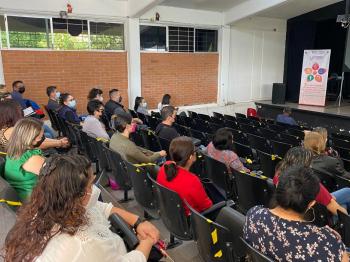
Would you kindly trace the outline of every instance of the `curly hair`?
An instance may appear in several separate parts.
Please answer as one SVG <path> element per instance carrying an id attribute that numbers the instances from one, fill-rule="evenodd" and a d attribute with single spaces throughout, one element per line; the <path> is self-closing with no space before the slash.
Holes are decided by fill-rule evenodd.
<path id="1" fill-rule="evenodd" d="M 19 211 L 16 223 L 7 236 L 5 243 L 5 261 L 33 261 L 37 257 L 41 255 L 51 238 L 58 234 L 63 233 L 74 235 L 83 226 L 87 225 L 88 221 L 85 208 L 82 204 L 82 200 L 86 193 L 86 189 L 93 176 L 90 162 L 84 156 L 76 155 L 65 156 L 63 155 L 56 155 L 47 159 L 40 173 L 40 179 L 31 196 L 30 202 L 24 205 Z"/>

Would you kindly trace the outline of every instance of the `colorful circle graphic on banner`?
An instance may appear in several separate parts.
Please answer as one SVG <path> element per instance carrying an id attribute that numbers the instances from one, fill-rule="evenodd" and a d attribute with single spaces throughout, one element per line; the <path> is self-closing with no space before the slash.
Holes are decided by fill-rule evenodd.
<path id="1" fill-rule="evenodd" d="M 314 76 L 312 75 L 308 75 L 307 77 L 307 81 L 313 81 L 314 80 Z"/>
<path id="2" fill-rule="evenodd" d="M 313 75 L 316 75 L 318 72 L 317 71 L 313 71 Z"/>
<path id="3" fill-rule="evenodd" d="M 316 81 L 318 82 L 322 82 L 322 76 L 320 75 L 316 75 L 315 78 Z"/>
<path id="4" fill-rule="evenodd" d="M 319 68 L 319 64 L 318 63 L 314 63 L 312 67 L 313 70 L 318 70 Z"/>
<path id="5" fill-rule="evenodd" d="M 318 74 L 323 75 L 321 74 L 325 74 L 327 70 L 325 68 L 322 68 L 318 69 Z"/>
<path id="6" fill-rule="evenodd" d="M 304 70 L 306 75 L 307 74 L 308 75 L 312 73 L 312 68 L 305 68 Z"/>

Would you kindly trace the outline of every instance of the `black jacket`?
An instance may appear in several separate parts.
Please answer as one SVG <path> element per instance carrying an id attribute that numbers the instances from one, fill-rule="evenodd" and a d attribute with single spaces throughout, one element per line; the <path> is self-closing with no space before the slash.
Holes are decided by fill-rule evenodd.
<path id="1" fill-rule="evenodd" d="M 112 100 L 109 100 L 105 105 L 105 112 L 109 120 L 110 120 L 112 115 L 115 114 L 116 109 L 122 109 L 124 112 L 124 106 L 119 103 Z"/>
<path id="2" fill-rule="evenodd" d="M 343 162 L 338 158 L 332 157 L 324 154 L 322 155 L 315 156 L 313 160 L 312 159 L 311 167 L 315 170 L 321 173 L 327 174 L 327 175 L 335 177 L 336 176 L 340 176 L 345 178 L 350 179 L 350 173 L 345 170 L 344 167 Z"/>
<path id="3" fill-rule="evenodd" d="M 175 138 L 179 136 L 179 134 L 175 128 L 171 126 L 160 123 L 156 128 L 155 132 L 157 136 L 159 136 L 160 138 L 167 139 L 165 140 L 171 141 Z"/>

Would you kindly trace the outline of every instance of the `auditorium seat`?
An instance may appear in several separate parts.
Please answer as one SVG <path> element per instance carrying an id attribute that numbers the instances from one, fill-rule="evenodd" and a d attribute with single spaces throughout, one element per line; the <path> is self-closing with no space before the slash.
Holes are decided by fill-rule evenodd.
<path id="1" fill-rule="evenodd" d="M 195 119 L 199 118 L 198 117 L 198 114 L 196 112 L 192 111 L 187 111 L 190 118 Z"/>
<path id="2" fill-rule="evenodd" d="M 154 117 L 160 119 L 161 117 L 161 116 L 160 112 L 157 112 L 151 111 L 151 117 Z"/>
<path id="3" fill-rule="evenodd" d="M 273 140 L 271 140 L 270 143 L 272 147 L 272 152 L 276 155 L 283 158 L 289 149 L 293 147 L 293 145 L 277 141 Z"/>
<path id="4" fill-rule="evenodd" d="M 301 142 L 301 140 L 299 138 L 292 135 L 288 134 L 281 132 L 283 133 L 279 133 L 280 141 L 284 143 L 293 145 L 294 146 L 300 146 Z"/>
<path id="5" fill-rule="evenodd" d="M 233 117 L 235 116 L 225 114 L 223 118 L 226 120 L 227 120 L 231 121 L 236 122 L 236 117 Z"/>
<path id="6" fill-rule="evenodd" d="M 242 238 L 242 242 L 243 242 L 248 252 L 250 258 L 252 262 L 272 262 L 275 261 L 271 259 L 266 256 L 257 250 L 253 247 L 247 242 Z"/>
<path id="7" fill-rule="evenodd" d="M 255 157 L 254 153 L 251 148 L 247 145 L 242 144 L 237 142 L 234 142 L 233 145 L 233 149 L 238 156 L 242 158 L 249 159 L 253 161 L 257 159 L 257 157 Z M 247 144 L 249 144 L 248 142 Z"/>
<path id="8" fill-rule="evenodd" d="M 313 169 L 315 174 L 317 175 L 321 182 L 323 186 L 327 188 L 329 192 L 334 192 L 337 188 L 335 177 L 333 175 L 329 175 L 328 173 L 320 171 L 320 170 Z"/>
<path id="9" fill-rule="evenodd" d="M 236 120 L 239 124 L 243 124 L 250 125 L 252 124 L 252 120 L 251 120 L 247 118 L 245 118 L 237 117 Z"/>
<path id="10" fill-rule="evenodd" d="M 159 123 L 161 123 L 161 119 L 153 116 L 148 118 L 149 122 L 149 127 L 153 130 L 155 130 Z"/>
<path id="11" fill-rule="evenodd" d="M 155 134 L 154 131 L 147 129 L 141 129 L 140 132 L 143 139 L 144 144 L 146 149 L 151 150 L 149 151 L 157 152 L 161 150 L 161 146 L 158 138 Z"/>
<path id="12" fill-rule="evenodd" d="M 210 122 L 213 123 L 217 124 L 222 126 L 223 124 L 223 122 L 224 120 L 220 118 L 218 118 L 214 116 L 213 115 L 210 119 Z"/>
<path id="13" fill-rule="evenodd" d="M 342 147 L 337 146 L 333 146 L 333 147 L 339 154 L 341 158 L 348 160 L 350 160 L 350 149 L 349 149 Z"/>
<path id="14" fill-rule="evenodd" d="M 246 145 L 250 144 L 249 143 L 249 142 L 245 134 L 245 133 L 240 130 L 232 129 L 229 130 L 232 132 L 234 142 L 236 142 Z"/>
<path id="15" fill-rule="evenodd" d="M 259 150 L 266 153 L 271 154 L 272 150 L 268 140 L 266 138 L 252 134 L 248 133 L 246 134 L 251 147 L 257 150 Z"/>
<path id="16" fill-rule="evenodd" d="M 346 188 L 346 187 L 350 188 L 350 180 L 346 178 L 339 176 L 335 176 L 336 189 L 338 190 L 339 189 Z"/>
<path id="17" fill-rule="evenodd" d="M 229 119 L 224 119 L 223 123 L 224 127 L 227 127 L 232 129 L 239 130 L 240 126 L 239 125 L 236 121 L 228 120 Z"/>
<path id="18" fill-rule="evenodd" d="M 198 113 L 197 116 L 198 118 L 203 120 L 206 121 L 210 122 L 211 120 L 211 119 L 209 115 L 205 115 L 205 114 Z"/>
<path id="19" fill-rule="evenodd" d="M 164 187 L 158 183 L 152 178 L 148 174 L 148 177 L 152 183 L 153 192 L 155 193 L 157 201 L 159 205 L 160 213 L 161 218 L 165 226 L 170 233 L 170 241 L 167 248 L 173 248 L 177 246 L 183 242 L 181 241 L 175 240 L 175 237 L 180 240 L 192 240 L 192 234 L 189 222 L 185 214 L 183 203 L 181 199 L 177 193 Z"/>
<path id="20" fill-rule="evenodd" d="M 257 135 L 259 135 L 257 127 L 251 125 L 245 124 L 241 124 L 240 122 L 240 130 L 245 133 L 249 133 Z"/>
<path id="21" fill-rule="evenodd" d="M 219 119 L 222 120 L 224 119 L 224 115 L 220 113 L 216 112 L 213 112 L 213 115 L 214 117 Z"/>
<path id="22" fill-rule="evenodd" d="M 147 166 L 141 166 L 132 164 L 126 161 L 124 161 L 126 165 L 129 177 L 132 183 L 134 194 L 135 199 L 138 204 L 143 208 L 145 217 L 151 216 L 152 218 L 159 219 L 159 208 L 157 203 L 156 198 L 152 189 L 152 184 L 150 180 L 147 175 L 148 174 L 147 169 L 146 171 Z M 153 168 L 153 166 L 149 166 L 149 168 Z"/>
<path id="23" fill-rule="evenodd" d="M 235 113 L 236 118 L 247 118 L 245 114 L 239 113 Z"/>
<path id="24" fill-rule="evenodd" d="M 278 138 L 278 133 L 275 131 L 271 130 L 267 128 L 259 128 L 258 132 L 262 135 L 261 136 L 265 137 L 266 139 L 271 140 Z"/>
<path id="25" fill-rule="evenodd" d="M 341 238 L 344 244 L 348 247 L 350 247 L 350 216 L 343 213 L 338 210 L 337 213 L 338 213 L 339 225 L 339 230 L 338 230 L 341 236 Z"/>
<path id="26" fill-rule="evenodd" d="M 174 123 L 173 126 L 181 136 L 188 136 L 190 137 L 191 135 L 189 127 L 184 126 L 176 123 Z"/>
<path id="27" fill-rule="evenodd" d="M 263 175 L 267 177 L 272 178 L 274 177 L 275 173 L 276 166 L 278 163 L 282 158 L 279 157 L 275 155 L 272 155 L 268 153 L 261 151 L 257 150 L 257 152 L 261 169 L 262 172 L 263 170 Z"/>

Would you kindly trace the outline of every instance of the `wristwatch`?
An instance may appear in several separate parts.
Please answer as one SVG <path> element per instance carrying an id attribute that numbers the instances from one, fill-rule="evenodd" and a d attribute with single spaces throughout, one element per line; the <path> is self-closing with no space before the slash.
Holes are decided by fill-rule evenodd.
<path id="1" fill-rule="evenodd" d="M 134 223 L 133 228 L 136 232 L 137 228 L 139 225 L 140 224 L 145 221 L 145 219 L 138 217 L 137 221 Z"/>

